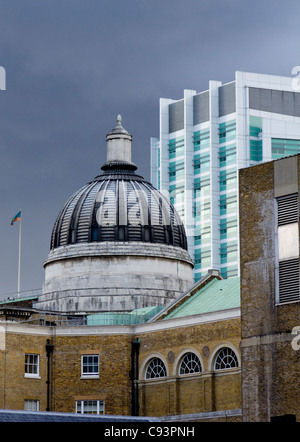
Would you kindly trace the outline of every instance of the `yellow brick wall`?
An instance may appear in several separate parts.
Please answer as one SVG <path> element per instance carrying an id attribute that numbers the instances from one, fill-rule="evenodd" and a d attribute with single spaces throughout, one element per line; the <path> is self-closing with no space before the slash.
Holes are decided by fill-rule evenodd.
<path id="1" fill-rule="evenodd" d="M 56 334 L 54 329 L 44 327 L 43 332 L 39 335 L 40 328 L 31 327 L 37 332 L 30 334 L 11 332 L 6 333 L 6 347 L 0 351 L 0 407 L 10 409 L 24 409 L 24 399 L 36 399 L 40 401 L 40 410 L 45 412 L 47 404 L 47 362 L 45 346 L 48 338 L 54 346 L 51 362 L 51 384 L 50 411 L 75 412 L 75 400 L 105 400 L 105 413 L 131 415 L 131 382 L 129 374 L 131 367 L 131 342 L 139 337 L 140 341 L 139 368 L 140 372 L 138 381 L 140 408 L 140 415 L 157 416 L 196 413 L 204 411 L 225 410 L 241 407 L 240 388 L 240 369 L 223 375 L 214 376 L 209 367 L 214 349 L 221 345 L 230 343 L 238 349 L 239 345 L 240 323 L 239 319 L 150 332 L 137 335 L 129 334 L 70 335 Z M 180 356 L 186 350 L 199 352 L 203 366 L 201 374 L 184 377 L 177 376 L 176 369 Z M 164 358 L 169 375 L 162 379 L 145 381 L 142 372 L 145 362 L 154 354 L 159 354 Z M 99 354 L 99 379 L 81 379 L 81 354 Z M 28 379 L 24 377 L 25 352 L 40 354 L 40 379 Z"/>
<path id="2" fill-rule="evenodd" d="M 209 323 L 188 327 L 179 327 L 140 335 L 140 378 L 139 382 L 140 414 L 154 416 L 185 414 L 221 410 L 237 409 L 241 408 L 241 381 L 240 368 L 216 374 L 211 370 L 212 360 L 215 350 L 222 346 L 233 345 L 239 354 L 240 336 L 240 319 L 234 319 L 215 323 Z M 178 376 L 177 371 L 180 356 L 186 351 L 194 351 L 199 354 L 203 365 L 201 375 Z M 145 380 L 144 373 L 147 362 L 153 356 L 161 357 L 166 366 L 168 375 L 165 379 Z"/>
<path id="3" fill-rule="evenodd" d="M 54 361 L 54 402 L 56 411 L 75 412 L 75 400 L 92 399 L 105 399 L 105 414 L 130 414 L 131 400 L 131 385 L 129 377 L 130 366 L 131 342 L 130 336 L 124 335 L 111 336 L 91 336 L 57 337 L 55 340 Z M 94 353 L 99 354 L 99 379 L 81 379 L 81 353 L 89 354 Z"/>
<path id="4" fill-rule="evenodd" d="M 24 409 L 24 401 L 29 399 L 32 400 L 40 400 L 40 409 L 46 410 L 46 383 L 47 361 L 45 348 L 46 338 L 43 336 L 15 334 L 7 333 L 6 338 L 6 351 L 1 351 L 1 380 L 0 403 L 1 408 L 14 409 Z M 34 353 L 40 355 L 40 367 L 39 378 L 25 378 L 25 353 Z"/>

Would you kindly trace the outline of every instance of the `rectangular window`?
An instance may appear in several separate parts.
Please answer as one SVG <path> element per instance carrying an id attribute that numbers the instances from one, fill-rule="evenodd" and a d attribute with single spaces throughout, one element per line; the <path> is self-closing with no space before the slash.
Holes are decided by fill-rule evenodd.
<path id="1" fill-rule="evenodd" d="M 195 231 L 194 242 L 195 246 L 203 244 L 211 242 L 210 241 L 210 236 L 211 238 L 210 231 L 210 226 L 202 226 L 201 229 L 196 227 L 195 226 Z"/>
<path id="2" fill-rule="evenodd" d="M 277 199 L 277 246 L 278 264 L 276 270 L 276 290 L 277 294 L 276 296 L 278 304 L 300 301 L 300 283 L 299 260 L 299 227 L 298 220 L 299 216 L 298 201 L 298 194 L 292 194 L 278 198 Z"/>
<path id="3" fill-rule="evenodd" d="M 194 151 L 200 150 L 209 149 L 210 143 L 210 137 L 209 130 L 205 129 L 206 130 L 195 132 L 194 135 Z"/>
<path id="4" fill-rule="evenodd" d="M 199 281 L 200 280 L 202 276 L 201 272 L 197 273 L 195 273 L 195 282 Z M 205 271 L 204 274 L 205 276 Z"/>
<path id="5" fill-rule="evenodd" d="M 95 377 L 99 377 L 99 355 L 82 355 L 81 358 L 81 376 L 87 378 Z"/>
<path id="6" fill-rule="evenodd" d="M 236 124 L 235 120 L 233 120 L 228 122 L 222 123 L 219 126 L 219 142 L 220 144 L 235 139 L 236 135 Z"/>
<path id="7" fill-rule="evenodd" d="M 169 141 L 169 159 L 175 158 L 184 154 L 184 137 L 179 138 L 170 140 Z"/>
<path id="8" fill-rule="evenodd" d="M 220 260 L 221 264 L 223 264 L 227 263 L 227 243 L 221 243 L 220 248 Z"/>
<path id="9" fill-rule="evenodd" d="M 236 261 L 238 260 L 237 251 L 237 243 L 236 241 L 232 241 L 230 242 L 225 242 L 220 244 L 220 256 L 221 264 L 225 264 Z"/>
<path id="10" fill-rule="evenodd" d="M 227 279 L 228 276 L 227 271 L 227 267 L 221 267 L 220 269 L 220 273 L 223 278 L 226 279 Z"/>
<path id="11" fill-rule="evenodd" d="M 229 195 L 225 194 L 221 194 L 220 197 L 220 216 L 228 214 L 236 213 L 237 211 L 237 195 L 232 193 Z"/>
<path id="12" fill-rule="evenodd" d="M 260 117 L 251 116 L 249 117 L 250 133 L 250 137 L 254 137 L 258 138 L 261 135 L 262 131 L 262 118 Z"/>
<path id="13" fill-rule="evenodd" d="M 35 400 L 27 399 L 25 400 L 24 401 L 24 410 L 27 411 L 39 411 L 39 400 Z"/>
<path id="14" fill-rule="evenodd" d="M 226 219 L 221 219 L 220 222 L 220 239 L 226 239 L 227 237 L 227 219 L 225 218 Z"/>
<path id="15" fill-rule="evenodd" d="M 237 174 L 236 170 L 230 169 L 228 170 L 220 171 L 220 182 L 219 180 L 220 186 L 220 191 L 223 191 L 231 189 L 236 188 L 237 184 Z"/>
<path id="16" fill-rule="evenodd" d="M 200 177 L 194 179 L 194 198 L 203 198 L 209 196 L 210 192 L 210 178 L 208 177 Z"/>
<path id="17" fill-rule="evenodd" d="M 226 218 L 221 218 L 220 221 L 220 239 L 224 239 L 233 237 L 237 236 L 237 220 L 233 218 L 228 219 Z"/>
<path id="18" fill-rule="evenodd" d="M 193 215 L 196 221 L 205 220 L 211 219 L 210 218 L 210 201 L 204 200 L 200 200 L 202 201 L 195 201 L 193 207 Z"/>
<path id="19" fill-rule="evenodd" d="M 235 144 L 231 144 L 226 146 L 221 146 L 219 150 L 219 165 L 220 167 L 224 167 L 235 163 L 236 161 L 236 146 Z"/>
<path id="20" fill-rule="evenodd" d="M 250 160 L 255 161 L 262 161 L 262 140 L 256 139 L 250 139 Z"/>
<path id="21" fill-rule="evenodd" d="M 182 160 L 177 163 L 175 162 L 170 162 L 169 165 L 169 181 L 174 181 L 178 179 L 182 179 L 184 176 L 184 161 Z"/>
<path id="22" fill-rule="evenodd" d="M 169 188 L 169 193 L 170 201 L 174 206 L 181 218 L 184 223 L 184 186 L 181 184 L 176 185 L 175 183 L 175 185 L 171 185 Z"/>
<path id="23" fill-rule="evenodd" d="M 83 414 L 96 414 L 101 415 L 105 414 L 105 401 L 103 400 L 79 400 L 77 401 L 76 402 L 76 413 Z"/>
<path id="24" fill-rule="evenodd" d="M 295 140 L 289 139 L 280 139 L 272 138 L 272 159 L 276 159 L 281 158 L 287 156 L 294 155 L 300 153 L 300 140 L 294 139 Z"/>
<path id="25" fill-rule="evenodd" d="M 202 268 L 206 268 L 210 266 L 211 254 L 210 247 L 203 247 L 200 249 L 195 249 L 195 270 L 198 270 Z"/>
<path id="26" fill-rule="evenodd" d="M 35 378 L 39 378 L 39 354 L 25 354 L 25 377 Z"/>
<path id="27" fill-rule="evenodd" d="M 209 171 L 210 163 L 210 155 L 208 154 L 199 154 L 194 156 L 194 173 L 196 174 L 200 174 L 198 173 Z"/>
<path id="28" fill-rule="evenodd" d="M 249 141 L 250 147 L 250 160 L 258 162 L 262 161 L 263 155 L 262 132 L 262 118 L 260 117 L 250 116 L 249 119 L 249 125 L 250 143 Z"/>

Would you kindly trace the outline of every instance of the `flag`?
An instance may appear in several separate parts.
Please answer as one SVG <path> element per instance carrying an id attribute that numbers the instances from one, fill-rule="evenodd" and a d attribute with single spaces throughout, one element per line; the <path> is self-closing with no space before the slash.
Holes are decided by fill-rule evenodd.
<path id="1" fill-rule="evenodd" d="M 15 218 L 14 216 L 11 222 L 11 225 L 15 224 L 14 223 L 14 222 L 19 221 L 21 221 L 21 211 L 19 211 L 15 216 Z"/>

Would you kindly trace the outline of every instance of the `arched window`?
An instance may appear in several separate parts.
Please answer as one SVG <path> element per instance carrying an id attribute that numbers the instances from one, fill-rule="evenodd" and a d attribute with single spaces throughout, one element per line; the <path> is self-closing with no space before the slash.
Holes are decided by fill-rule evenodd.
<path id="1" fill-rule="evenodd" d="M 179 367 L 179 375 L 184 375 L 197 373 L 201 372 L 201 363 L 199 359 L 194 353 L 190 352 L 184 355 L 181 360 Z"/>
<path id="2" fill-rule="evenodd" d="M 153 357 L 149 362 L 147 366 L 145 374 L 145 378 L 148 379 L 159 378 L 164 377 L 167 375 L 166 368 L 162 360 L 156 357 Z"/>
<path id="3" fill-rule="evenodd" d="M 222 347 L 217 354 L 215 361 L 214 368 L 216 370 L 220 370 L 234 368 L 238 367 L 238 361 L 237 357 L 235 353 L 231 348 L 227 347 Z"/>

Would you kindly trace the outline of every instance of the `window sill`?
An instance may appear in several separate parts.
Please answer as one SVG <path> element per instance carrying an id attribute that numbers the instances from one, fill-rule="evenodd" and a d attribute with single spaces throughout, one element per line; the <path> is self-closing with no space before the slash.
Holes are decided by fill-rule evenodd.
<path id="1" fill-rule="evenodd" d="M 31 374 L 25 373 L 24 376 L 24 378 L 33 379 L 40 379 L 42 378 L 38 375 L 36 374 Z"/>
<path id="2" fill-rule="evenodd" d="M 80 379 L 85 379 L 83 380 L 90 379 L 98 379 L 101 377 L 98 375 L 81 375 Z"/>

